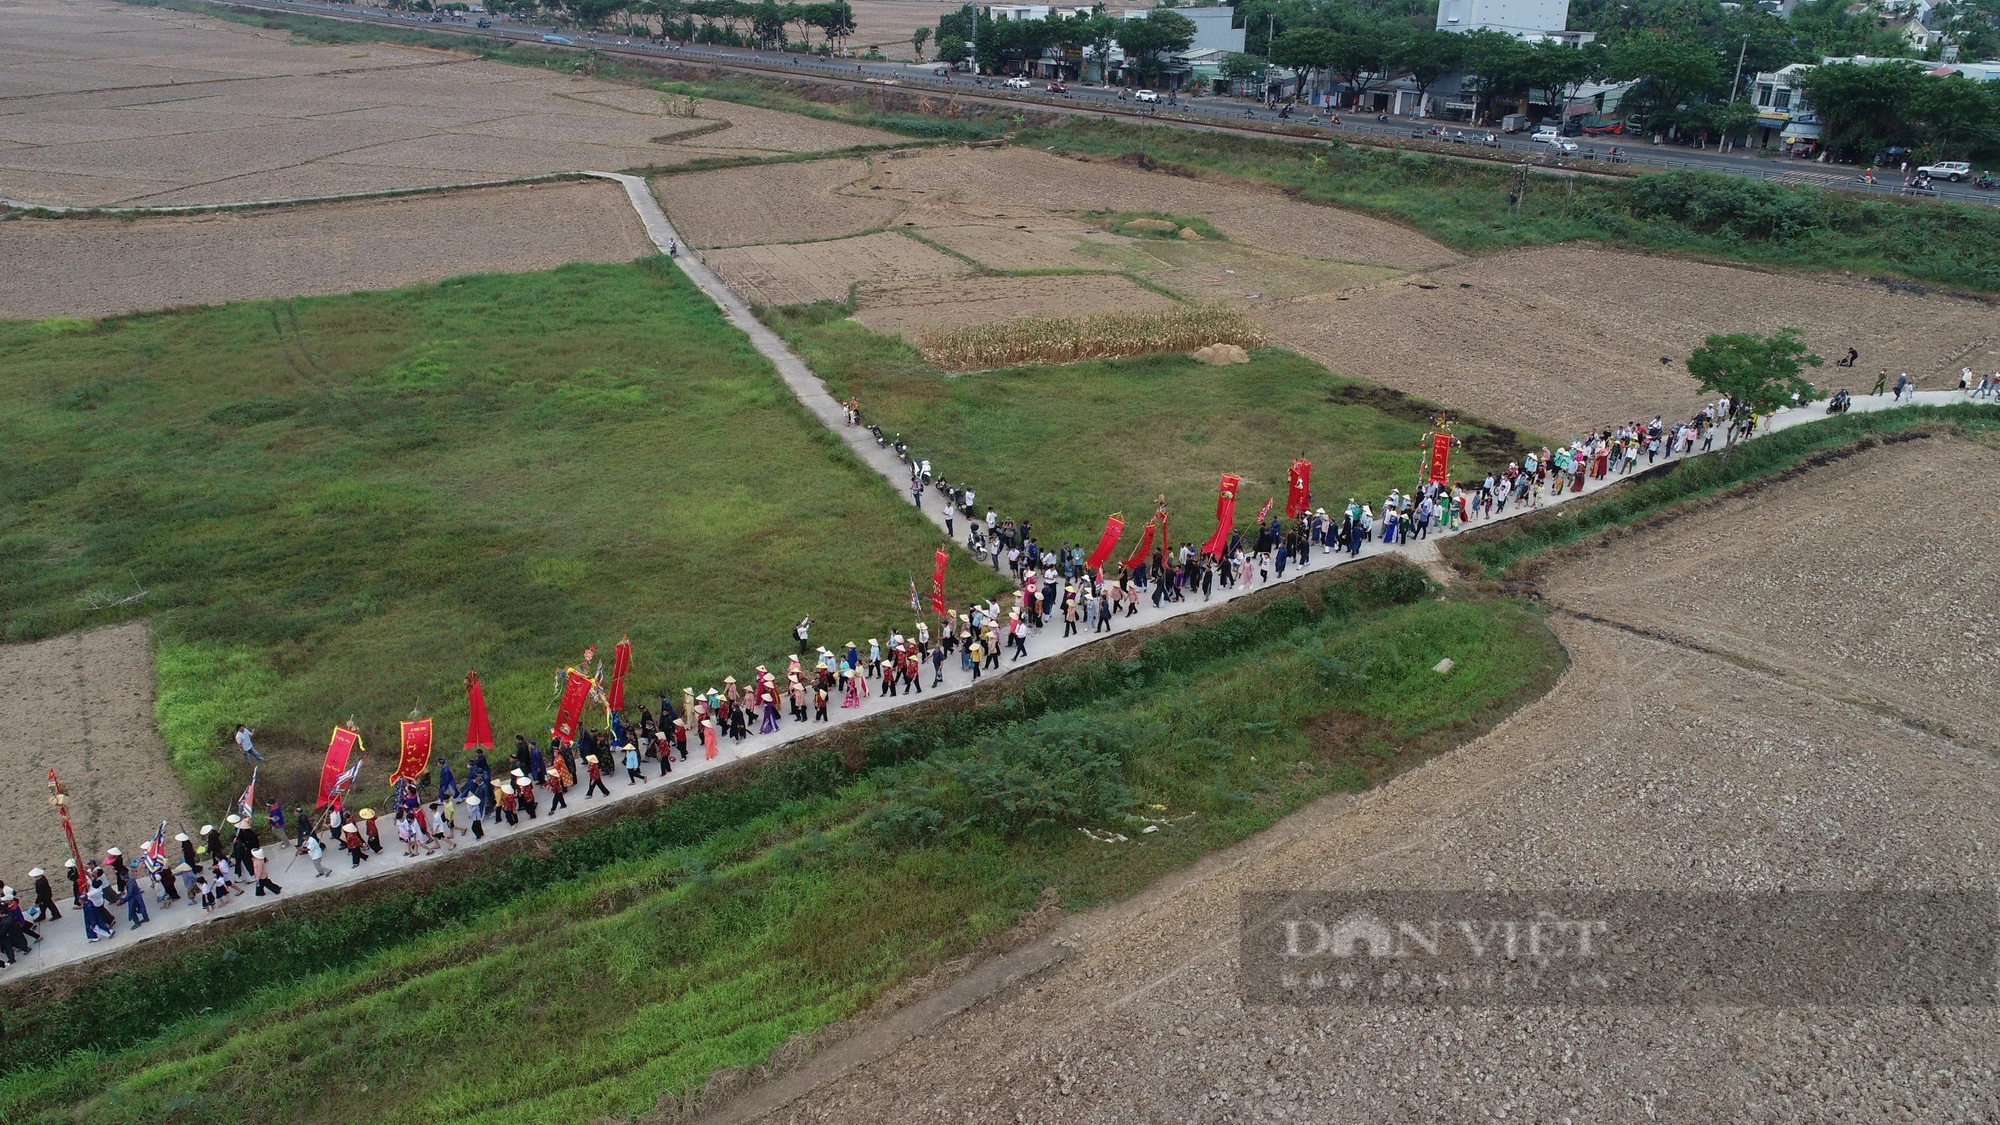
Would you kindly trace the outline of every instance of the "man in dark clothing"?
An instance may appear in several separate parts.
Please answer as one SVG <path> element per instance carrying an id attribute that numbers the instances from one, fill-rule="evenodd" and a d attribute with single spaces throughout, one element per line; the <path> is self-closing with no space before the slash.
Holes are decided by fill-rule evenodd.
<path id="1" fill-rule="evenodd" d="M 59 919 L 63 916 L 57 907 L 52 887 L 43 869 L 36 868 L 30 872 L 33 883 L 36 904 L 40 911 L 41 919 L 45 921 Z"/>

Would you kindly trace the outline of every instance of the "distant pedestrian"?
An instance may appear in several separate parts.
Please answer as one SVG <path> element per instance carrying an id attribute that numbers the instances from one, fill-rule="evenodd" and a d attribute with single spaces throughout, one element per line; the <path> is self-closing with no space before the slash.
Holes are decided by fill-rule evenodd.
<path id="1" fill-rule="evenodd" d="M 240 724 L 236 727 L 235 740 L 238 744 L 245 762 L 265 762 L 265 757 L 255 748 L 252 737 L 254 732 L 245 725 Z"/>

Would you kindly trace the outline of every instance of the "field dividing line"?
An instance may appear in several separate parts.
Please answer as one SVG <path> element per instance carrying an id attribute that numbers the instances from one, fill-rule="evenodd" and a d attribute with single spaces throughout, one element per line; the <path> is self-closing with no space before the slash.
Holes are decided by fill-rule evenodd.
<path id="1" fill-rule="evenodd" d="M 663 255 L 674 249 L 674 261 L 686 277 L 719 307 L 728 321 L 747 335 L 754 347 L 776 367 L 781 377 L 799 400 L 830 432 L 841 438 L 862 462 L 882 475 L 899 495 L 908 490 L 908 467 L 890 450 L 876 444 L 868 430 L 846 424 L 845 411 L 816 374 L 771 329 L 758 320 L 741 297 L 729 288 L 700 258 L 672 226 L 644 177 L 622 173 L 585 171 L 585 175 L 622 183 L 650 239 Z M 918 509 L 942 532 L 945 524 L 941 497 L 935 505 Z"/>

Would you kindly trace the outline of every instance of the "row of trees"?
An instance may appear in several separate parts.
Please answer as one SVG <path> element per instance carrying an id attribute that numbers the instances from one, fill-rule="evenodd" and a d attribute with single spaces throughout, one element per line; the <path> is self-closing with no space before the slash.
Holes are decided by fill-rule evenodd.
<path id="1" fill-rule="evenodd" d="M 798 42 L 810 48 L 815 30 L 826 47 L 842 44 L 857 29 L 852 8 L 846 0 L 802 3 L 779 3 L 773 0 L 750 3 L 739 0 L 562 0 L 558 3 L 496 1 L 491 8 L 528 15 L 540 11 L 560 13 L 578 26 L 588 28 L 622 27 L 628 34 L 680 41 L 778 48 L 793 42 L 788 33 L 796 29 Z"/>
<path id="2" fill-rule="evenodd" d="M 1239 5 L 1250 53 L 1225 65 L 1225 76 L 1247 79 L 1268 62 L 1302 72 L 1313 85 L 1336 83 L 1358 96 L 1404 74 L 1422 92 L 1443 76 L 1461 71 L 1484 119 L 1532 103 L 1565 106 L 1586 82 L 1636 82 L 1621 98 L 1620 115 L 1645 122 L 1646 131 L 1692 138 L 1743 137 L 1756 118 L 1754 74 L 1831 55 L 1893 56 L 1908 51 L 1908 42 L 1865 10 L 1850 12 L 1848 0 L 1818 0 L 1798 6 L 1789 22 L 1756 10 L 1726 10 L 1713 0 L 1574 0 L 1570 25 L 1596 31 L 1599 39 L 1577 48 L 1553 42 L 1524 43 L 1499 32 L 1446 33 L 1434 30 L 1435 7 L 1412 0 L 1245 0 Z M 1827 143 L 1866 159 L 1890 144 L 1947 155 L 2000 154 L 2000 95 L 1982 83 L 1931 77 L 1912 67 L 1820 67 L 1808 95 L 1825 122 Z M 1944 17 L 1972 49 L 1990 37 L 1999 53 L 2000 0 L 1964 0 Z"/>
<path id="3" fill-rule="evenodd" d="M 1143 83 L 1157 79 L 1163 56 L 1187 49 L 1197 31 L 1192 21 L 1170 9 L 1156 8 L 1140 19 L 1113 18 L 1100 3 L 1087 13 L 1036 20 L 993 20 L 987 9 L 968 5 L 941 18 L 936 31 L 938 59 L 954 63 L 972 58 L 982 71 L 994 72 L 1018 69 L 1043 56 L 1045 49 L 1056 48 L 1067 56 L 1080 58 L 1087 49 L 1097 60 L 1104 60 L 1113 41 L 1127 53 L 1128 65 Z"/>

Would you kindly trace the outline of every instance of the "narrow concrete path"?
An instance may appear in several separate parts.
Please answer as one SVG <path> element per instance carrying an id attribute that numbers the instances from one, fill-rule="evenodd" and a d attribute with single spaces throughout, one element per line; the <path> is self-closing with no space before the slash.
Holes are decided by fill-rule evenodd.
<path id="1" fill-rule="evenodd" d="M 801 403 L 865 463 L 886 478 L 902 498 L 910 497 L 909 469 L 892 450 L 878 445 L 866 428 L 847 425 L 844 410 L 817 375 L 769 328 L 756 318 L 747 305 L 679 238 L 644 177 L 620 173 L 586 172 L 591 176 L 622 183 L 647 233 L 662 254 L 673 252 L 680 270 L 721 309 L 727 319 L 747 335 L 756 349 L 770 360 Z M 932 495 L 921 511 L 941 530 L 945 529 L 941 498 Z"/>

